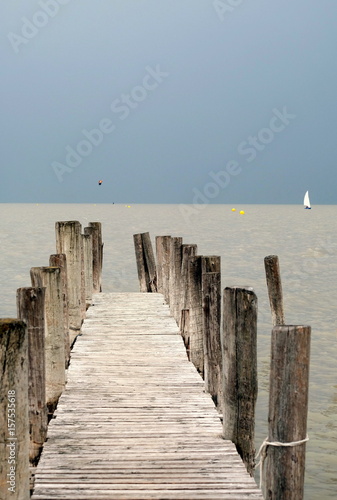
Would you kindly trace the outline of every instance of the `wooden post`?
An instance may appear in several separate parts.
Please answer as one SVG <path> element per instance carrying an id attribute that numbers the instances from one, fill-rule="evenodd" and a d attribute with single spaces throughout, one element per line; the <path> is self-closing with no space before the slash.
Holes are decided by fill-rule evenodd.
<path id="1" fill-rule="evenodd" d="M 92 234 L 86 234 L 86 231 L 82 236 L 83 247 L 84 265 L 84 281 L 85 295 L 86 309 L 91 305 L 92 301 L 93 277 L 93 262 L 92 239 Z"/>
<path id="2" fill-rule="evenodd" d="M 56 249 L 57 253 L 63 253 L 66 255 L 67 265 L 68 298 L 69 304 L 69 327 L 71 331 L 71 343 L 80 332 L 83 318 L 83 309 L 85 309 L 85 304 L 82 303 L 83 299 L 82 285 L 84 276 L 82 266 L 82 249 L 81 224 L 77 221 L 66 221 L 64 222 L 56 222 L 55 228 L 56 230 Z"/>
<path id="3" fill-rule="evenodd" d="M 29 500 L 30 496 L 29 475 L 29 429 L 28 406 L 28 337 L 25 323 L 17 319 L 0 319 L 0 362 L 1 384 L 0 413 L 0 499 Z"/>
<path id="4" fill-rule="evenodd" d="M 224 289 L 223 306 L 223 337 L 222 341 L 223 359 L 223 426 L 224 438 L 234 442 L 240 455 L 244 462 L 248 472 L 252 475 L 255 463 L 254 431 L 255 417 L 255 406 L 257 394 L 257 298 L 252 288 L 248 287 L 228 287 Z"/>
<path id="5" fill-rule="evenodd" d="M 188 360 L 190 360 L 190 345 L 189 324 L 189 309 L 182 309 L 181 311 L 180 332 L 182 336 L 186 350 L 187 354 Z"/>
<path id="6" fill-rule="evenodd" d="M 156 236 L 156 249 L 157 271 L 157 288 L 158 292 L 163 294 L 166 301 L 169 305 L 169 284 L 170 262 L 171 236 Z"/>
<path id="7" fill-rule="evenodd" d="M 305 440 L 307 433 L 308 395 L 311 326 L 275 326 L 272 332 L 270 383 L 269 412 L 269 433 L 268 442 L 290 443 Z M 306 443 L 290 446 L 275 446 L 269 445 L 266 450 L 265 497 L 271 500 L 303 500 L 303 492 L 305 465 L 305 457 Z"/>
<path id="8" fill-rule="evenodd" d="M 170 260 L 169 282 L 170 298 L 169 302 L 170 306 L 170 310 L 172 315 L 179 324 L 181 311 L 180 310 L 180 288 L 181 274 L 182 252 L 182 241 L 183 241 L 181 237 L 171 237 Z"/>
<path id="9" fill-rule="evenodd" d="M 181 321 L 181 311 L 184 309 L 189 308 L 190 299 L 189 276 L 189 267 L 190 257 L 194 257 L 197 253 L 197 245 L 193 244 L 183 244 L 181 248 L 182 248 L 181 276 L 180 281 L 180 289 L 179 312 L 179 317 Z"/>
<path id="10" fill-rule="evenodd" d="M 28 347 L 28 388 L 29 410 L 30 438 L 30 449 L 29 456 L 31 464 L 36 465 L 46 438 L 48 422 L 45 389 L 45 327 L 44 318 L 45 296 L 45 288 L 36 288 L 28 287 L 17 289 L 17 305 L 18 317 L 27 324 Z"/>
<path id="11" fill-rule="evenodd" d="M 197 256 L 193 257 L 190 257 L 189 261 L 188 270 L 189 292 L 190 296 L 189 305 L 189 326 L 190 348 L 190 359 L 203 378 L 204 370 L 203 338 L 203 326 L 204 328 L 203 320 L 202 297 L 202 256 Z"/>
<path id="12" fill-rule="evenodd" d="M 86 235 L 90 236 L 91 244 L 91 264 L 92 265 L 88 264 L 89 272 L 89 279 L 91 279 L 91 289 L 88 291 L 91 295 L 91 299 L 93 294 L 93 293 L 97 293 L 94 290 L 94 260 L 93 256 L 94 252 L 94 237 L 95 229 L 92 227 L 85 227 L 84 230 L 84 235 Z"/>
<path id="13" fill-rule="evenodd" d="M 49 262 L 49 267 L 56 267 L 60 268 L 61 279 L 62 285 L 63 309 L 64 330 L 65 354 L 65 368 L 69 368 L 68 367 L 70 360 L 70 353 L 71 347 L 69 329 L 69 317 L 68 294 L 67 266 L 66 259 L 66 254 L 54 254 L 50 255 Z"/>
<path id="14" fill-rule="evenodd" d="M 100 222 L 90 222 L 89 227 L 93 228 L 92 240 L 93 262 L 93 293 L 97 293 L 102 292 L 102 279 L 103 257 L 103 252 L 102 231 L 102 227 Z"/>
<path id="15" fill-rule="evenodd" d="M 53 413 L 65 385 L 65 365 L 63 303 L 63 297 L 60 267 L 36 267 L 31 269 L 32 287 L 46 287 L 45 300 L 45 352 L 46 374 L 46 401 L 49 413 Z"/>
<path id="16" fill-rule="evenodd" d="M 221 273 L 221 260 L 220 256 L 203 256 L 202 259 L 202 273 L 211 272 Z"/>
<path id="17" fill-rule="evenodd" d="M 265 257 L 264 261 L 267 285 L 270 305 L 272 317 L 272 322 L 273 326 L 278 325 L 284 325 L 285 321 L 284 317 L 283 300 L 282 287 L 278 256 L 274 255 L 270 255 Z"/>
<path id="18" fill-rule="evenodd" d="M 135 249 L 136 259 L 137 268 L 140 288 L 140 292 L 146 292 L 150 291 L 149 286 L 149 275 L 145 260 L 145 256 L 144 256 L 142 239 L 141 234 L 134 234 L 133 236 Z"/>
<path id="19" fill-rule="evenodd" d="M 141 234 L 142 244 L 145 262 L 149 277 L 148 291 L 152 292 L 157 292 L 157 282 L 156 265 L 152 245 L 149 233 L 147 232 Z"/>
<path id="20" fill-rule="evenodd" d="M 203 314 L 204 322 L 203 348 L 204 352 L 204 372 L 205 388 L 207 392 L 211 394 L 213 400 L 216 406 L 221 407 L 222 403 L 222 363 L 221 340 L 220 330 L 221 324 L 221 276 L 220 272 L 207 272 L 202 275 Z"/>

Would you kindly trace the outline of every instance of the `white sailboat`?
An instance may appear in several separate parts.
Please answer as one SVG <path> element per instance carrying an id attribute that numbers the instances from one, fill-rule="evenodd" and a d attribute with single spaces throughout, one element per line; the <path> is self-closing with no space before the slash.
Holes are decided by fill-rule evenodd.
<path id="1" fill-rule="evenodd" d="M 309 194 L 307 190 L 304 196 L 304 208 L 307 209 L 311 209 L 310 201 L 309 196 Z"/>

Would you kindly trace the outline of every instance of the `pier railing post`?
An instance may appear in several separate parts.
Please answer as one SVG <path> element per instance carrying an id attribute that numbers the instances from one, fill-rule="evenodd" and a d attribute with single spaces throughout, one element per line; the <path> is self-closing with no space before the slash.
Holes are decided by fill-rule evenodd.
<path id="1" fill-rule="evenodd" d="M 181 311 L 180 310 L 180 292 L 181 274 L 182 252 L 182 237 L 171 237 L 170 262 L 169 280 L 170 300 L 169 302 L 170 306 L 170 310 L 172 315 L 179 324 Z"/>
<path id="2" fill-rule="evenodd" d="M 303 494 L 305 463 L 305 456 L 307 433 L 308 394 L 311 326 L 275 326 L 272 332 L 270 383 L 269 410 L 269 428 L 268 443 L 282 443 L 287 446 L 267 445 L 266 452 L 264 481 L 263 482 L 266 494 L 265 498 L 276 500 L 303 500 Z"/>
<path id="3" fill-rule="evenodd" d="M 45 383 L 45 322 L 44 318 L 45 296 L 45 288 L 40 288 L 26 287 L 17 290 L 17 305 L 18 317 L 27 325 L 28 347 L 28 388 L 29 410 L 30 438 L 30 449 L 29 456 L 31 464 L 35 464 L 39 457 L 46 438 L 48 420 L 47 413 Z"/>
<path id="4" fill-rule="evenodd" d="M 57 402 L 65 386 L 65 351 L 64 330 L 62 285 L 60 268 L 56 267 L 36 267 L 31 269 L 31 278 L 33 287 L 45 287 L 45 352 L 46 374 L 46 401 L 49 413 L 53 413 L 55 409 Z"/>
<path id="5" fill-rule="evenodd" d="M 278 325 L 284 325 L 285 321 L 284 316 L 282 287 L 280 271 L 279 262 L 278 256 L 274 255 L 270 255 L 265 257 L 264 261 L 265 267 L 266 279 L 268 291 L 270 305 L 272 317 L 272 322 L 273 326 Z"/>
<path id="6" fill-rule="evenodd" d="M 65 349 L 65 368 L 67 368 L 69 364 L 70 358 L 70 352 L 71 348 L 69 328 L 69 317 L 68 294 L 68 288 L 67 269 L 66 254 L 51 254 L 49 260 L 49 267 L 59 267 L 60 271 L 62 286 L 63 310 L 64 329 Z"/>
<path id="7" fill-rule="evenodd" d="M 146 266 L 144 253 L 143 250 L 143 246 L 141 234 L 135 234 L 133 235 L 135 251 L 137 268 L 138 276 L 139 281 L 140 291 L 145 293 L 149 291 L 148 287 L 149 281 L 149 274 Z"/>
<path id="8" fill-rule="evenodd" d="M 141 238 L 145 262 L 148 272 L 149 277 L 149 281 L 148 288 L 150 292 L 157 292 L 157 275 L 156 264 L 150 236 L 148 232 L 141 234 Z"/>
<path id="9" fill-rule="evenodd" d="M 82 261 L 82 248 L 81 225 L 78 221 L 67 221 L 63 222 L 56 222 L 55 226 L 56 234 L 56 251 L 61 254 L 63 253 L 66 255 L 67 265 L 68 297 L 69 303 L 69 327 L 71 331 L 71 342 L 79 333 L 81 328 L 85 306 L 83 302 L 82 285 L 83 276 Z"/>
<path id="10" fill-rule="evenodd" d="M 85 231 L 82 235 L 83 250 L 84 262 L 84 279 L 85 297 L 86 309 L 91 305 L 92 301 L 93 277 L 93 257 L 92 238 L 92 234 L 87 234 Z"/>
<path id="11" fill-rule="evenodd" d="M 221 408 L 222 402 L 222 363 L 221 340 L 220 330 L 221 326 L 221 277 L 220 272 L 207 272 L 202 275 L 203 314 L 204 322 L 203 344 L 204 356 L 204 370 L 205 390 L 210 393 L 216 406 Z"/>
<path id="12" fill-rule="evenodd" d="M 92 241 L 93 263 L 93 293 L 97 293 L 102 292 L 102 280 L 103 258 L 103 253 L 102 230 L 102 226 L 100 222 L 90 222 L 89 225 L 93 230 L 92 235 Z"/>
<path id="13" fill-rule="evenodd" d="M 0 362 L 1 384 L 0 415 L 0 499 L 29 500 L 30 496 L 29 475 L 29 428 L 28 405 L 28 337 L 25 323 L 17 319 L 0 319 Z"/>
<path id="14" fill-rule="evenodd" d="M 171 236 L 156 236 L 156 250 L 157 272 L 157 288 L 158 292 L 163 294 L 166 301 L 169 305 L 169 287 L 170 265 Z"/>
<path id="15" fill-rule="evenodd" d="M 204 370 L 203 338 L 203 326 L 202 291 L 202 256 L 194 256 L 189 259 L 188 273 L 189 277 L 188 279 L 190 292 L 189 309 L 189 328 L 190 350 L 190 359 L 200 374 L 203 376 Z"/>
<path id="16" fill-rule="evenodd" d="M 257 395 L 257 298 L 252 288 L 248 287 L 226 287 L 223 294 L 223 336 L 222 340 L 223 360 L 223 428 L 224 438 L 230 440 L 235 444 L 248 472 L 252 475 L 255 463 L 254 429 L 255 423 L 255 407 Z"/>
<path id="17" fill-rule="evenodd" d="M 181 248 L 182 248 L 181 276 L 180 279 L 180 289 L 179 312 L 178 310 L 179 318 L 179 325 L 181 321 L 181 311 L 189 308 L 190 298 L 189 275 L 189 266 L 190 258 L 196 256 L 197 252 L 197 244 L 183 244 Z"/>

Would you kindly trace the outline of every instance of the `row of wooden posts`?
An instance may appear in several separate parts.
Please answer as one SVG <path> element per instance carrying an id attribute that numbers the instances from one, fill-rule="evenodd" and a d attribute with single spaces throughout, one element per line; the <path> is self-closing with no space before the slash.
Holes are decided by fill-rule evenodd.
<path id="1" fill-rule="evenodd" d="M 71 347 L 80 331 L 87 307 L 92 302 L 92 294 L 101 291 L 101 284 L 103 253 L 101 223 L 92 221 L 82 234 L 82 226 L 77 220 L 55 223 L 56 239 L 56 253 L 49 257 L 49 266 L 31 268 L 30 273 L 32 286 L 17 289 L 17 319 L 0 319 L 0 369 L 1 373 L 0 426 L 0 499 L 10 498 L 14 500 L 25 500 L 29 498 L 29 467 L 38 461 L 47 432 L 47 425 L 65 385 L 66 379 L 66 370 L 69 364 Z"/>
<path id="2" fill-rule="evenodd" d="M 256 450 L 254 442 L 255 410 L 258 389 L 257 370 L 257 297 L 252 287 L 233 286 L 224 288 L 221 300 L 221 265 L 219 256 L 198 256 L 196 244 L 183 244 L 182 237 L 157 236 L 155 240 L 155 257 L 149 233 L 134 234 L 134 241 L 139 281 L 141 292 L 158 292 L 163 294 L 178 325 L 186 347 L 189 358 L 204 379 L 206 391 L 210 393 L 223 419 L 223 437 L 234 442 L 250 474 L 254 475 Z M 264 261 L 269 298 L 272 315 L 271 356 L 269 403 L 269 435 L 262 452 L 262 465 L 263 481 L 262 486 L 265 499 L 301 500 L 303 495 L 305 460 L 305 444 L 307 427 L 309 364 L 311 327 L 305 326 L 285 325 L 281 281 L 278 256 L 267 256 Z"/>

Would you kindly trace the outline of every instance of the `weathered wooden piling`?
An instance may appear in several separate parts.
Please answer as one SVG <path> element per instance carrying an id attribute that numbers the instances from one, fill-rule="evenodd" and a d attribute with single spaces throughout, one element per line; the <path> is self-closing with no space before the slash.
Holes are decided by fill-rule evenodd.
<path id="1" fill-rule="evenodd" d="M 252 475 L 255 463 L 254 429 L 255 421 L 255 407 L 257 395 L 257 298 L 252 288 L 248 287 L 226 287 L 223 294 L 223 336 L 222 341 L 223 363 L 223 426 L 224 438 L 234 442 L 246 466 L 248 472 Z"/>
<path id="2" fill-rule="evenodd" d="M 270 255 L 265 257 L 264 261 L 267 285 L 270 305 L 272 317 L 272 322 L 273 326 L 278 325 L 284 325 L 285 321 L 284 316 L 283 299 L 282 286 L 278 256 L 274 255 Z"/>
<path id="3" fill-rule="evenodd" d="M 220 272 L 207 272 L 202 274 L 203 317 L 203 325 L 204 329 L 203 336 L 204 366 L 204 373 L 205 387 L 206 391 L 210 393 L 215 404 L 220 411 L 222 404 L 222 362 L 221 339 L 220 329 L 221 325 L 221 276 Z"/>
<path id="4" fill-rule="evenodd" d="M 83 318 L 83 310 L 85 310 L 85 304 L 83 303 L 84 291 L 84 271 L 82 267 L 82 248 L 81 225 L 78 221 L 65 221 L 63 222 L 56 222 L 55 226 L 56 234 L 56 251 L 61 254 L 63 253 L 66 255 L 67 263 L 68 301 L 69 301 L 69 327 L 72 331 L 71 336 L 71 343 L 80 331 Z"/>
<path id="5" fill-rule="evenodd" d="M 139 281 L 140 291 L 145 293 L 149 291 L 149 280 L 150 282 L 148 270 L 145 261 L 145 256 L 143 250 L 143 246 L 141 234 L 135 234 L 133 235 L 135 251 L 137 268 L 138 276 Z"/>
<path id="6" fill-rule="evenodd" d="M 183 339 L 187 354 L 188 359 L 190 360 L 190 345 L 189 324 L 189 320 L 190 310 L 188 309 L 182 309 L 181 312 L 180 329 L 180 333 Z"/>
<path id="7" fill-rule="evenodd" d="M 49 267 L 59 267 L 60 271 L 62 286 L 63 309 L 64 331 L 65 353 L 65 368 L 67 368 L 69 364 L 70 358 L 71 343 L 70 339 L 69 326 L 69 316 L 68 293 L 68 284 L 67 271 L 66 254 L 51 254 L 49 260 Z"/>
<path id="8" fill-rule="evenodd" d="M 170 265 L 171 238 L 171 236 L 157 236 L 155 242 L 156 240 L 156 251 L 157 273 L 157 288 L 158 292 L 163 294 L 166 301 L 169 305 L 169 287 Z"/>
<path id="9" fill-rule="evenodd" d="M 182 257 L 181 266 L 180 287 L 179 314 L 179 318 L 181 318 L 181 311 L 189 307 L 190 299 L 189 274 L 189 266 L 190 258 L 196 256 L 197 252 L 197 245 L 193 244 L 183 244 L 181 248 Z"/>
<path id="10" fill-rule="evenodd" d="M 45 321 L 44 317 L 45 301 L 45 288 L 40 288 L 26 287 L 17 290 L 17 305 L 18 317 L 27 324 L 28 347 L 28 386 L 29 408 L 30 442 L 30 449 L 29 456 L 31 464 L 35 464 L 39 457 L 46 438 L 48 421 L 47 414 L 45 382 Z"/>
<path id="11" fill-rule="evenodd" d="M 93 279 L 93 256 L 92 239 L 92 235 L 85 232 L 82 236 L 83 251 L 84 263 L 84 279 L 85 297 L 86 309 L 91 305 L 92 301 Z"/>
<path id="12" fill-rule="evenodd" d="M 97 293 L 102 292 L 102 278 L 103 256 L 102 228 L 101 222 L 90 222 L 89 225 L 93 230 L 92 237 L 93 266 L 93 293 Z"/>
<path id="13" fill-rule="evenodd" d="M 310 347 L 311 328 L 307 326 L 275 326 L 272 331 L 270 384 L 269 411 L 268 421 L 269 425 L 268 442 L 276 445 L 267 444 L 265 463 L 265 474 L 263 474 L 265 498 L 272 500 L 303 500 L 303 494 L 305 463 L 305 454 L 307 435 L 308 393 L 309 375 Z"/>
<path id="14" fill-rule="evenodd" d="M 169 287 L 170 299 L 169 301 L 171 313 L 175 319 L 178 324 L 180 320 L 181 311 L 180 308 L 180 292 L 181 276 L 182 254 L 182 237 L 171 237 L 170 259 L 169 282 Z"/>
<path id="15" fill-rule="evenodd" d="M 189 329 L 190 359 L 201 375 L 203 377 L 204 367 L 203 340 L 203 326 L 202 291 L 202 256 L 196 256 L 189 259 L 188 273 L 189 275 L 188 282 L 190 298 L 189 303 Z"/>
<path id="16" fill-rule="evenodd" d="M 157 277 L 156 264 L 150 236 L 148 232 L 141 234 L 142 245 L 144 256 L 146 267 L 148 272 L 149 278 L 148 288 L 150 292 L 157 292 Z"/>
<path id="17" fill-rule="evenodd" d="M 31 269 L 31 278 L 33 287 L 46 287 L 45 300 L 45 352 L 46 374 L 46 401 L 49 412 L 53 413 L 59 398 L 64 388 L 65 382 L 65 353 L 64 330 L 62 285 L 60 268 L 56 267 L 36 267 Z"/>
<path id="18" fill-rule="evenodd" d="M 0 411 L 0 495 L 1 499 L 26 500 L 30 499 L 29 478 L 29 429 L 28 406 L 28 337 L 25 323 L 17 319 L 0 319 L 0 362 L 1 384 Z"/>

